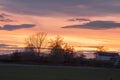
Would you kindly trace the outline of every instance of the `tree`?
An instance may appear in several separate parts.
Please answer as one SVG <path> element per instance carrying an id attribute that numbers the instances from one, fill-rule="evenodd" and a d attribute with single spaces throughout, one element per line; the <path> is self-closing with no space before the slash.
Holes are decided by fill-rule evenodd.
<path id="1" fill-rule="evenodd" d="M 50 50 L 51 48 L 50 53 L 50 58 L 49 58 L 51 62 L 55 63 L 59 63 L 64 61 L 64 59 L 63 55 L 64 49 L 62 47 L 64 43 L 63 44 L 63 39 L 59 36 L 57 36 L 55 40 L 51 40 L 50 43 Z"/>
<path id="2" fill-rule="evenodd" d="M 72 62 L 74 55 L 74 50 L 73 46 L 71 46 L 66 43 L 64 46 L 64 54 L 65 62 L 70 63 Z"/>
<path id="3" fill-rule="evenodd" d="M 16 51 L 12 53 L 11 57 L 13 61 L 17 62 L 21 61 L 21 53 L 16 50 Z"/>
<path id="4" fill-rule="evenodd" d="M 65 61 L 72 59 L 70 58 L 73 57 L 73 47 L 67 46 L 69 45 L 62 40 L 64 39 L 59 36 L 58 35 L 54 41 L 52 40 L 50 43 L 50 50 L 51 48 L 50 55 L 50 60 L 55 63 L 61 63 Z M 66 59 L 67 59 L 68 60 L 66 60 Z"/>
<path id="5" fill-rule="evenodd" d="M 99 51 L 104 52 L 108 49 L 104 46 L 99 46 L 97 49 Z"/>
<path id="6" fill-rule="evenodd" d="M 41 48 L 42 48 L 44 43 L 46 39 L 47 34 L 42 32 L 40 32 L 35 34 L 34 34 L 28 37 L 28 39 L 27 37 L 25 41 L 26 47 L 26 49 L 29 51 L 33 51 L 38 53 L 38 57 L 40 52 L 41 54 Z"/>

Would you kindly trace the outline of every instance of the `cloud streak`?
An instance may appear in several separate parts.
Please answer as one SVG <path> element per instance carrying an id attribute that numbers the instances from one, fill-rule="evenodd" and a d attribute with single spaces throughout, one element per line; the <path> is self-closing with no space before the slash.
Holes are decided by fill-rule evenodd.
<path id="1" fill-rule="evenodd" d="M 6 44 L 0 44 L 0 48 L 4 48 L 13 47 L 18 47 L 16 45 L 12 45 Z"/>
<path id="2" fill-rule="evenodd" d="M 4 44 L 0 44 L 0 48 L 3 48 L 8 46 L 10 45 Z"/>
<path id="3" fill-rule="evenodd" d="M 111 29 L 116 28 L 120 28 L 120 23 L 119 23 L 112 21 L 103 21 L 97 20 L 99 21 L 91 21 L 87 23 L 80 25 L 72 25 L 61 27 L 64 28 L 80 28 L 87 29 L 100 30 Z"/>
<path id="4" fill-rule="evenodd" d="M 2 13 L 0 15 L 0 22 L 13 22 L 13 20 L 9 18 L 8 19 L 9 15 Z"/>
<path id="5" fill-rule="evenodd" d="M 0 27 L 0 30 L 4 30 L 11 31 L 21 29 L 26 28 L 30 28 L 35 27 L 35 24 L 22 24 L 18 25 L 5 25 L 2 27 Z"/>
<path id="6" fill-rule="evenodd" d="M 68 19 L 68 21 L 72 21 L 73 22 L 78 21 L 82 22 L 80 21 L 92 21 L 90 19 L 84 18 L 71 18 L 73 19 Z"/>

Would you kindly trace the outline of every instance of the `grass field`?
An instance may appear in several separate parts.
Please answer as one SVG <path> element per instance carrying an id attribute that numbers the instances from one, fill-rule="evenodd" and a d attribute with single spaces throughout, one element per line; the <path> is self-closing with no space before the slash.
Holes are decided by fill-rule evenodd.
<path id="1" fill-rule="evenodd" d="M 112 79 L 113 80 L 120 80 L 120 70 L 110 69 L 105 69 L 89 68 L 85 67 L 87 68 L 75 67 L 56 67 L 52 66 L 54 67 L 44 66 L 32 66 L 16 65 L 8 65 L 2 64 L 4 65 L 0 65 L 0 80 L 110 80 L 111 77 Z"/>

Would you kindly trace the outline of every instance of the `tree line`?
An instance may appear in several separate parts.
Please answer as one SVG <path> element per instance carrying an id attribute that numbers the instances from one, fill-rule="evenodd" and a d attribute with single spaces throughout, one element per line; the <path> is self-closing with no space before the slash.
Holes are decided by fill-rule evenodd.
<path id="1" fill-rule="evenodd" d="M 64 41 L 62 37 L 58 36 L 53 40 L 49 40 L 48 42 L 47 37 L 47 33 L 39 32 L 41 33 L 38 33 L 31 35 L 27 38 L 25 40 L 25 44 L 26 46 L 24 51 L 20 52 L 21 51 L 16 51 L 12 53 L 12 54 L 8 56 L 8 54 L 6 59 L 5 57 L 7 56 L 3 56 L 5 55 L 0 56 L 0 61 L 3 62 L 17 63 L 28 64 L 37 64 L 54 65 L 61 65 L 68 66 L 66 65 L 73 66 L 86 66 L 103 67 L 114 67 L 113 62 L 111 61 L 98 61 L 94 59 L 86 59 L 86 56 L 83 54 L 79 55 L 81 56 L 76 56 L 76 54 L 74 50 L 74 47 L 65 42 Z M 49 48 L 49 54 L 44 54 L 42 51 L 43 47 L 44 49 L 46 46 L 48 50 Z M 101 48 L 99 49 L 103 51 L 103 48 Z"/>

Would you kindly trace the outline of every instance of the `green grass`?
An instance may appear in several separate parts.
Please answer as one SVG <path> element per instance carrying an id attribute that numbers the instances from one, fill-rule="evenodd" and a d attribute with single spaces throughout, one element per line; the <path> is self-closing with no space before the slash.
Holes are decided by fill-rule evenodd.
<path id="1" fill-rule="evenodd" d="M 110 69 L 100 69 L 88 68 L 68 67 L 56 67 L 40 66 L 27 66 L 17 65 L 19 66 L 15 65 L 0 65 L 0 80 L 111 80 L 108 78 L 112 78 L 112 80 L 120 80 L 120 70 Z"/>

